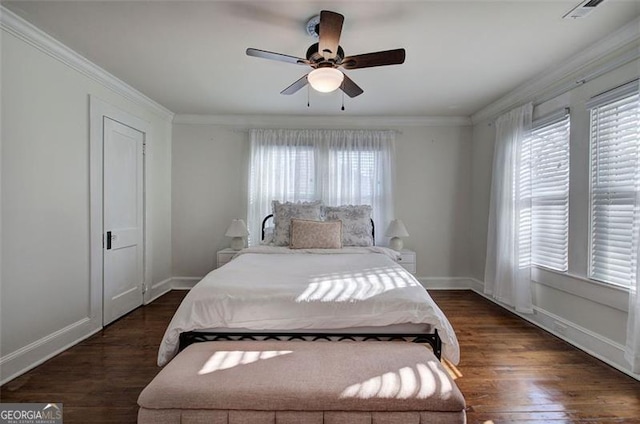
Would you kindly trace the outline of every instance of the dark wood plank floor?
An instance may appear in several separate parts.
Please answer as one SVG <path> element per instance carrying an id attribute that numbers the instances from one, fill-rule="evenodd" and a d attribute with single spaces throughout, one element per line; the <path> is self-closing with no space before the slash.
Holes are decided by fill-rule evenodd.
<path id="1" fill-rule="evenodd" d="M 432 296 L 448 316 L 456 331 L 461 345 L 462 360 L 456 370 L 461 375 L 455 380 L 468 401 L 468 423 L 580 423 L 640 423 L 640 383 L 517 317 L 470 291 L 433 291 Z M 159 370 L 156 365 L 157 350 L 164 330 L 185 293 L 176 291 L 167 294 L 150 305 L 138 309 L 92 337 L 0 388 L 0 402 L 64 402 L 64 424 L 82 423 L 135 423 L 137 410 L 136 402 L 138 394 Z"/>

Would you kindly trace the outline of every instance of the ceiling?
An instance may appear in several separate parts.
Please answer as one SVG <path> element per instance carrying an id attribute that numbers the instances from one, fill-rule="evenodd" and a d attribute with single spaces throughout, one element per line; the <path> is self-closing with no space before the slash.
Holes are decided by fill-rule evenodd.
<path id="1" fill-rule="evenodd" d="M 640 0 L 606 0 L 584 19 L 563 20 L 562 16 L 574 7 L 580 0 L 496 1 L 292 1 L 263 1 L 7 1 L 4 5 L 87 58 L 177 114 L 271 114 L 429 116 L 469 116 L 525 82 L 578 53 L 640 15 Z M 305 33 L 306 21 L 324 8 L 346 15 L 340 43 L 347 55 L 405 47 L 407 54 L 406 62 L 401 65 L 345 71 L 364 90 L 364 94 L 353 99 L 345 97 L 346 111 L 340 112 L 342 97 L 340 92 L 325 94 L 310 91 L 311 106 L 307 108 L 307 89 L 287 97 L 278 93 L 307 72 L 307 67 L 245 56 L 246 47 L 251 47 L 304 57 L 306 50 L 315 40 Z"/>

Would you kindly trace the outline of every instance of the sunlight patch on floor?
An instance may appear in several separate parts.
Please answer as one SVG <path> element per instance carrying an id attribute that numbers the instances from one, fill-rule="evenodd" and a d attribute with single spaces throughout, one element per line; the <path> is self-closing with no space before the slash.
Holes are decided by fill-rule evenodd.
<path id="1" fill-rule="evenodd" d="M 442 360 L 442 364 L 452 379 L 455 380 L 463 376 L 461 372 L 454 364 L 447 360 L 447 359 L 443 358 Z"/>

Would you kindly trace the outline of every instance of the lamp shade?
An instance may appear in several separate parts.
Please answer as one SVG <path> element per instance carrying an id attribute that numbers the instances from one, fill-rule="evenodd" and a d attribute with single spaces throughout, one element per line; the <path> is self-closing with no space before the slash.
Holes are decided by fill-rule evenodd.
<path id="1" fill-rule="evenodd" d="M 390 222 L 385 235 L 388 237 L 407 237 L 410 235 L 401 219 L 395 219 Z"/>
<path id="2" fill-rule="evenodd" d="M 246 224 L 244 220 L 240 219 L 233 219 L 231 224 L 226 231 L 225 236 L 230 237 L 244 237 L 249 235 Z"/>
<path id="3" fill-rule="evenodd" d="M 317 91 L 326 93 L 331 92 L 339 88 L 342 83 L 345 75 L 337 69 L 325 67 L 323 68 L 318 68 L 312 71 L 308 75 L 308 82 Z"/>

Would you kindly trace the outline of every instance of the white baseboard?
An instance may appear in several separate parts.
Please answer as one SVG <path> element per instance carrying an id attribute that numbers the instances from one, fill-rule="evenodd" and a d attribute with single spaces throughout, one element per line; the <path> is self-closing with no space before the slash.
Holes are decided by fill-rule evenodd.
<path id="1" fill-rule="evenodd" d="M 512 308 L 483 293 L 484 283 L 476 279 L 471 279 L 472 284 L 469 288 L 480 295 L 527 321 L 537 326 L 611 366 L 635 379 L 640 381 L 640 374 L 635 374 L 629 369 L 624 356 L 624 346 L 601 335 L 534 305 L 534 314 L 524 314 L 517 312 Z"/>
<path id="2" fill-rule="evenodd" d="M 92 322 L 91 318 L 86 317 L 44 337 L 0 358 L 0 386 L 23 374 L 82 341 L 96 333 L 102 329 L 102 322 L 97 319 Z M 173 289 L 173 278 L 169 278 L 151 286 L 151 298 L 144 304 L 148 304 Z"/>
<path id="3" fill-rule="evenodd" d="M 34 342 L 0 358 L 0 385 L 4 384 L 9 381 L 30 370 L 85 339 L 96 333 L 102 329 L 101 323 L 92 322 L 90 318 L 86 317 L 41 339 Z"/>
<path id="4" fill-rule="evenodd" d="M 150 289 L 151 292 L 149 300 L 145 301 L 144 304 L 146 305 L 152 302 L 161 296 L 165 294 L 173 289 L 173 278 L 169 278 L 152 285 Z"/>
<path id="5" fill-rule="evenodd" d="M 470 289 L 484 296 L 483 292 L 484 290 L 484 283 L 474 278 L 469 278 L 470 284 L 469 289 Z"/>
<path id="6" fill-rule="evenodd" d="M 534 306 L 534 314 L 528 321 L 536 324 L 547 331 L 572 344 L 591 355 L 600 359 L 617 368 L 622 370 L 620 364 L 624 364 L 624 346 L 618 343 L 600 335 L 540 308 Z M 524 315 L 523 318 L 527 319 Z"/>
<path id="7" fill-rule="evenodd" d="M 195 286 L 203 277 L 172 277 L 172 288 L 175 290 L 189 290 Z"/>
<path id="8" fill-rule="evenodd" d="M 0 358 L 0 385 L 4 384 L 43 363 L 49 359 L 73 346 L 89 337 L 102 329 L 102 322 L 93 322 L 87 317 L 25 346 Z M 149 304 L 164 294 L 172 290 L 190 289 L 203 277 L 176 277 L 161 281 L 152 285 L 150 299 L 144 303 Z"/>
<path id="9" fill-rule="evenodd" d="M 466 290 L 470 289 L 473 279 L 470 277 L 417 277 L 418 281 L 427 289 L 442 290 Z"/>

